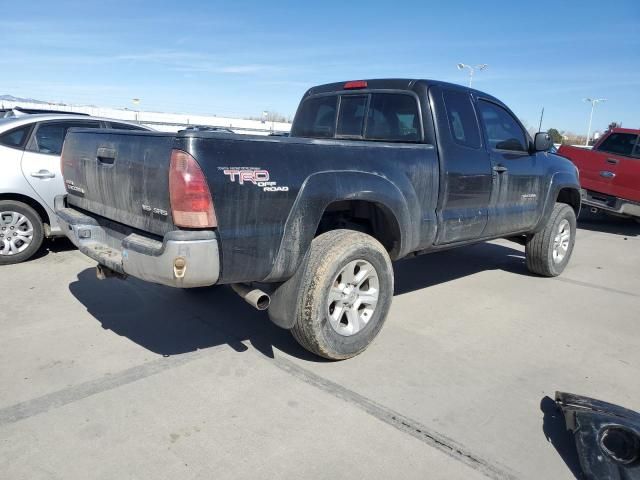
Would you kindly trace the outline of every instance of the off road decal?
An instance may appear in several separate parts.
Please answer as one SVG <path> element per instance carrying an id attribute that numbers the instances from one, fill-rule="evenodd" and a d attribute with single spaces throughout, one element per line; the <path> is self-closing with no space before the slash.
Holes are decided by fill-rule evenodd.
<path id="1" fill-rule="evenodd" d="M 249 184 L 261 188 L 266 192 L 289 191 L 289 186 L 280 186 L 274 181 L 270 179 L 269 171 L 260 168 L 250 167 L 217 167 L 226 176 L 228 176 L 231 182 L 241 185 Z"/>

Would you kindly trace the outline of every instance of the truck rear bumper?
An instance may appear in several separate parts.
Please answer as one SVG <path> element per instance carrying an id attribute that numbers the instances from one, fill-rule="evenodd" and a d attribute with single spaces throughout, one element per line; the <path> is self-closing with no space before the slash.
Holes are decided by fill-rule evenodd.
<path id="1" fill-rule="evenodd" d="M 112 270 L 147 281 L 179 288 L 189 288 L 213 285 L 218 281 L 220 270 L 218 238 L 215 231 L 170 231 L 161 239 L 152 238 L 139 233 L 135 233 L 120 224 L 99 217 L 95 218 L 75 209 L 65 206 L 64 195 L 55 198 L 55 209 L 59 224 L 66 236 L 86 255 Z"/>
<path id="2" fill-rule="evenodd" d="M 610 213 L 626 216 L 640 217 L 640 202 L 637 202 L 585 189 L 581 189 L 581 195 L 583 204 L 603 210 Z"/>

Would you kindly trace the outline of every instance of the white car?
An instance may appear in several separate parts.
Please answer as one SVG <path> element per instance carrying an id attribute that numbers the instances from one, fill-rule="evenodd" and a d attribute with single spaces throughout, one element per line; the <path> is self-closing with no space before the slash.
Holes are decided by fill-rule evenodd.
<path id="1" fill-rule="evenodd" d="M 66 132 L 71 128 L 108 128 L 132 130 L 151 130 L 144 126 L 115 120 L 105 119 L 76 114 L 36 114 L 0 119 L 0 265 L 18 263 L 28 259 L 37 252 L 45 238 L 63 235 L 54 214 L 54 196 L 66 193 L 60 169 L 60 155 Z"/>

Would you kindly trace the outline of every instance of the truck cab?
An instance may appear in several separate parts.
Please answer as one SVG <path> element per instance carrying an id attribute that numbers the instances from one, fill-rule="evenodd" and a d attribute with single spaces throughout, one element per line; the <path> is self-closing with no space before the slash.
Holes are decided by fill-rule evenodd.
<path id="1" fill-rule="evenodd" d="M 620 128 L 615 128 L 605 133 L 591 149 L 562 145 L 558 153 L 570 159 L 579 169 L 582 188 L 582 201 L 593 208 L 602 210 L 609 213 L 640 218 L 640 130 Z"/>

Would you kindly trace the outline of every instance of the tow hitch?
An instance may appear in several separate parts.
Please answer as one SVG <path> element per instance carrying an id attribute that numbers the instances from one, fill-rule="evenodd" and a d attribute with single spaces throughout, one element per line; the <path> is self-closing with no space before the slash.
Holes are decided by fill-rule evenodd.
<path id="1" fill-rule="evenodd" d="M 117 278 L 123 280 L 127 278 L 127 275 L 113 270 L 103 265 L 99 264 L 96 267 L 96 275 L 99 280 L 103 280 L 107 278 Z"/>

